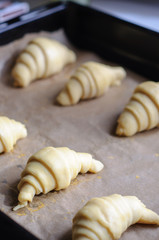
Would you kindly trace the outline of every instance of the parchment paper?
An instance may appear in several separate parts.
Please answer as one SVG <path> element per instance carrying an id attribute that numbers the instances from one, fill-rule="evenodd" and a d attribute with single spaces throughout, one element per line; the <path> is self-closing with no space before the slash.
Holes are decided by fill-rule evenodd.
<path id="1" fill-rule="evenodd" d="M 0 48 L 0 115 L 4 115 L 24 123 L 28 130 L 28 137 L 17 142 L 13 152 L 0 155 L 0 204 L 1 210 L 40 239 L 56 240 L 71 239 L 72 218 L 76 213 L 90 198 L 95 197 L 106 196 L 115 193 L 126 195 L 135 195 L 147 205 L 151 209 L 159 213 L 158 185 L 159 181 L 159 130 L 155 129 L 127 138 L 115 136 L 116 121 L 118 116 L 121 112 L 128 101 L 136 85 L 145 80 L 144 78 L 132 72 L 127 71 L 127 76 L 120 87 L 112 87 L 100 98 L 81 102 L 75 106 L 67 107 L 62 107 L 55 104 L 55 99 L 60 90 L 62 89 L 70 74 L 83 62 L 89 60 L 94 60 L 110 64 L 92 53 L 75 49 L 67 40 L 62 30 L 50 34 L 44 32 L 28 35 L 21 39 Z M 17 185 L 20 179 L 20 175 L 29 157 L 38 150 L 47 146 L 66 146 L 78 151 L 91 153 L 96 158 L 103 162 L 105 167 L 100 173 L 80 175 L 71 184 L 69 188 L 58 192 L 53 191 L 45 195 L 36 196 L 30 206 L 22 209 L 16 212 L 12 212 L 12 207 L 16 205 L 18 196 Z M 60 41 L 70 47 L 76 52 L 78 57 L 76 63 L 68 66 L 60 73 L 47 79 L 34 82 L 28 87 L 24 89 L 12 87 L 12 80 L 10 76 L 10 71 L 17 55 L 30 39 L 38 35 L 48 36 Z M 129 239 L 130 240 L 159 240 L 159 228 L 152 226 L 137 224 L 128 228 L 121 238 L 123 240 Z"/>

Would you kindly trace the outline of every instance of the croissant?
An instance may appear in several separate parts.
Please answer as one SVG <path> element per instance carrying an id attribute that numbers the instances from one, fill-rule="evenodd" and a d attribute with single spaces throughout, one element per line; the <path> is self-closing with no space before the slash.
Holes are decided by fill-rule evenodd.
<path id="1" fill-rule="evenodd" d="M 94 240 L 98 239 L 105 240 L 112 240 L 119 239 L 124 231 L 131 225 L 137 223 L 151 224 L 155 224 L 159 225 L 159 215 L 152 211 L 146 208 L 144 204 L 135 196 L 123 196 L 116 194 L 107 197 L 95 198 L 91 199 L 75 216 L 73 220 L 73 227 L 72 232 L 73 240 Z"/>
<path id="2" fill-rule="evenodd" d="M 108 86 L 116 85 L 120 85 L 122 80 L 125 76 L 126 74 L 125 70 L 121 67 L 113 67 L 105 65 L 100 63 L 94 62 L 86 62 L 80 66 L 70 78 L 66 86 L 60 93 L 57 97 L 57 102 L 62 105 L 64 106 L 71 105 L 78 103 L 81 99 L 89 99 L 101 96 L 110 87 Z"/>
<path id="3" fill-rule="evenodd" d="M 142 83 L 137 86 L 129 102 L 126 106 L 123 112 L 119 117 L 116 132 L 117 135 L 130 136 L 142 131 L 151 129 L 158 126 L 159 122 L 159 83 L 157 83 L 152 81 L 148 81 Z"/>
<path id="4" fill-rule="evenodd" d="M 27 131 L 24 125 L 21 123 L 4 116 L 1 116 L 0 119 L 0 153 L 5 152 L 10 152 L 13 148 L 13 147 L 18 139 L 23 138 L 25 138 L 27 135 Z"/>
<path id="5" fill-rule="evenodd" d="M 79 172 L 82 173 L 90 172 L 95 173 L 99 172 L 103 168 L 103 164 L 99 161 L 93 159 L 91 155 L 87 153 L 79 153 L 72 150 L 66 147 L 55 148 L 51 147 L 47 147 L 42 149 L 29 158 L 26 166 L 21 175 L 21 182 L 18 184 L 19 196 L 18 195 L 19 204 L 12 210 L 16 210 L 27 205 L 28 202 L 31 202 L 35 194 L 45 193 L 45 194 L 54 189 L 57 190 L 65 189 L 69 186 L 72 179 L 76 178 Z"/>
<path id="6" fill-rule="evenodd" d="M 14 85 L 17 86 L 24 87 L 28 86 L 31 82 L 37 79 L 49 77 L 50 76 L 61 71 L 63 67 L 67 64 L 75 62 L 76 58 L 76 56 L 74 52 L 70 50 L 65 46 L 58 42 L 54 40 L 48 39 L 43 37 L 40 37 L 33 39 L 21 53 L 17 59 L 16 62 L 15 66 L 13 67 L 12 74 L 14 81 Z"/>

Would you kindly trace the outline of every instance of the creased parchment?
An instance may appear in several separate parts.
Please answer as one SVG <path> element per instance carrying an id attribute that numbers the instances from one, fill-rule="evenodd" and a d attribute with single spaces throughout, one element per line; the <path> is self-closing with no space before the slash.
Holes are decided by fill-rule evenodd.
<path id="1" fill-rule="evenodd" d="M 72 219 L 75 214 L 90 198 L 104 196 L 116 193 L 126 195 L 135 195 L 151 209 L 155 211 L 159 214 L 159 196 L 158 192 L 159 182 L 159 129 L 155 129 L 141 133 L 129 138 L 119 137 L 115 136 L 116 120 L 119 115 L 128 101 L 136 85 L 143 81 L 148 80 L 127 70 L 127 76 L 120 87 L 113 87 L 108 90 L 104 96 L 97 99 L 82 101 L 77 105 L 69 107 L 63 107 L 56 105 L 55 98 L 77 66 L 83 62 L 89 60 L 94 60 L 105 63 L 112 64 L 103 60 L 93 53 L 75 49 L 67 40 L 62 30 L 52 33 L 43 32 L 36 34 L 30 34 L 21 39 L 0 48 L 0 115 L 4 115 L 24 123 L 28 130 L 28 137 L 22 140 L 18 141 L 14 149 L 11 153 L 0 154 L 0 204 L 1 210 L 40 239 L 57 240 L 71 240 L 71 235 Z M 100 173 L 80 175 L 72 182 L 69 188 L 58 192 L 53 191 L 45 195 L 36 196 L 31 204 L 27 207 L 14 212 L 11 210 L 17 203 L 17 195 L 18 197 L 17 185 L 20 179 L 20 175 L 29 157 L 38 150 L 47 146 L 53 146 L 55 147 L 66 146 L 78 151 L 91 153 L 95 158 L 103 162 L 105 167 Z M 73 49 L 77 54 L 77 62 L 64 68 L 62 72 L 47 79 L 36 81 L 24 89 L 13 87 L 10 75 L 10 71 L 17 55 L 25 46 L 27 42 L 37 35 L 48 36 L 58 40 Z M 149 226 L 136 224 L 128 229 L 121 238 L 121 240 L 139 240 L 143 239 L 150 240 L 159 240 L 159 228 L 153 226 Z"/>

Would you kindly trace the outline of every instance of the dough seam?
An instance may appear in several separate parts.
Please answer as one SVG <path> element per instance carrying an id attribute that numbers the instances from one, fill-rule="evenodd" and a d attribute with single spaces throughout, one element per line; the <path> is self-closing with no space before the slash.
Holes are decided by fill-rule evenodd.
<path id="1" fill-rule="evenodd" d="M 21 53 L 26 53 L 27 54 L 32 58 L 34 63 L 35 63 L 36 69 L 36 78 L 37 76 L 37 72 L 38 68 L 36 60 L 34 56 L 31 52 L 26 49 L 23 49 L 25 50 Z M 28 68 L 31 68 L 29 66 L 28 64 Z M 27 64 L 26 63 L 26 65 L 27 65 Z"/>
<path id="2" fill-rule="evenodd" d="M 101 95 L 99 94 L 100 92 L 96 79 L 93 73 L 90 68 L 84 65 L 81 66 L 86 69 L 92 77 L 93 80 L 97 91 L 96 92 L 97 96 Z"/>
<path id="3" fill-rule="evenodd" d="M 7 152 L 7 149 L 2 139 L 1 134 L 0 135 L 0 140 L 3 146 L 5 152 L 6 150 Z"/>
<path id="4" fill-rule="evenodd" d="M 37 67 L 37 78 L 40 79 L 44 77 L 45 67 L 45 55 L 44 57 L 43 52 L 40 47 L 36 44 L 32 42 L 26 47 L 25 51 L 29 53 L 28 54 L 32 55 L 35 60 Z M 40 60 L 38 59 L 37 61 L 37 57 L 36 53 L 34 53 L 33 49 L 35 49 L 33 48 L 38 49 L 38 53 L 39 51 L 38 56 L 40 52 Z M 42 62 L 44 63 L 41 63 L 41 58 L 43 59 Z M 41 66 L 41 65 L 43 65 L 42 69 Z"/>
<path id="5" fill-rule="evenodd" d="M 42 164 L 50 173 L 54 179 L 54 180 L 56 184 L 57 187 L 57 180 L 54 173 L 53 172 L 49 166 L 40 159 L 34 158 L 30 158 L 28 162 L 28 163 L 31 162 L 36 162 L 36 161 Z"/>
<path id="6" fill-rule="evenodd" d="M 134 110 L 132 110 L 128 108 L 127 109 L 127 105 L 124 110 L 125 111 L 127 111 L 132 114 L 136 121 L 138 126 L 138 130 L 137 128 L 138 132 L 140 128 L 140 123 L 136 115 L 133 111 Z"/>
<path id="7" fill-rule="evenodd" d="M 82 88 L 83 93 L 81 97 L 83 98 L 85 93 L 83 85 L 81 82 L 80 78 L 76 77 L 78 76 L 73 75 L 72 77 L 71 75 L 71 79 L 74 79 L 80 83 L 80 85 Z M 69 95 L 71 95 L 71 92 L 69 90 Z M 73 100 L 71 103 L 73 104 Z"/>
<path id="8" fill-rule="evenodd" d="M 69 99 L 71 103 L 72 105 L 73 103 L 73 99 L 70 91 L 68 87 L 67 86 L 66 84 L 66 91 L 68 95 Z"/>
<path id="9" fill-rule="evenodd" d="M 69 164 L 68 165 L 67 161 L 63 155 L 64 154 L 60 154 L 62 153 L 56 149 L 53 150 L 57 152 L 56 153 L 59 157 L 59 159 L 63 159 L 62 160 L 65 165 L 66 169 L 68 169 L 68 174 L 66 170 L 66 173 L 67 174 L 66 179 L 68 180 L 70 171 Z M 59 186 L 58 181 L 55 174 L 54 173 L 56 181 L 56 185 L 55 190 L 58 190 L 60 188 L 61 189 Z M 69 185 L 71 181 L 71 177 L 69 180 L 70 180 Z"/>
<path id="10" fill-rule="evenodd" d="M 20 188 L 21 189 L 24 183 L 28 183 L 34 187 L 36 189 L 36 195 L 40 194 L 41 193 L 37 193 L 40 191 L 41 192 L 43 190 L 41 184 L 39 183 L 37 178 L 31 174 L 29 176 L 28 174 L 23 177 L 32 176 L 34 179 L 35 177 L 35 179 L 38 183 L 41 189 L 39 189 L 37 188 L 36 184 L 32 183 L 31 180 L 27 179 L 25 179 L 25 180 L 20 182 L 18 186 L 18 188 Z M 38 189 L 38 191 L 37 190 Z"/>
<path id="11" fill-rule="evenodd" d="M 78 70 L 77 68 L 77 74 L 79 71 L 81 75 L 82 74 L 88 79 L 89 85 L 89 91 L 90 89 L 89 94 L 87 97 L 88 99 L 92 97 L 93 97 L 92 94 L 93 89 L 92 88 L 92 80 L 94 83 L 94 81 L 91 75 L 87 70 L 88 69 L 83 68 L 79 68 Z M 85 95 L 84 88 L 82 84 L 83 90 L 83 95 Z M 81 96 L 81 100 L 83 97 L 84 96 Z"/>
<path id="12" fill-rule="evenodd" d="M 33 73 L 32 72 L 31 68 L 29 67 L 29 63 L 28 65 L 24 60 L 20 59 L 22 60 L 18 61 L 18 63 L 25 65 L 30 73 L 30 75 L 31 77 Z M 30 56 L 29 55 L 29 57 L 30 57 Z"/>
<path id="13" fill-rule="evenodd" d="M 145 94 L 148 98 L 152 99 L 151 100 L 155 105 L 159 112 L 159 106 L 158 105 L 151 95 L 151 94 L 148 93 L 142 89 L 138 89 L 140 90 L 135 91 L 135 93 L 140 93 Z"/>
<path id="14" fill-rule="evenodd" d="M 52 179 L 55 183 L 54 177 L 52 173 L 46 164 L 41 161 L 38 160 L 40 159 L 30 159 L 32 160 L 27 163 L 32 163 L 30 162 L 34 163 L 38 163 L 39 166 L 47 170 L 48 171 L 47 175 L 49 176 L 47 177 L 51 177 L 51 181 Z M 44 194 L 45 192 L 45 194 L 49 191 L 45 189 L 45 184 L 41 181 L 43 188 L 42 187 Z M 44 174 L 45 176 L 45 171 Z M 50 176 L 49 175 L 50 173 Z"/>
<path id="15" fill-rule="evenodd" d="M 99 237 L 101 236 L 97 236 L 99 235 L 93 230 L 95 229 L 92 229 L 89 227 L 85 225 L 81 225 L 80 223 L 76 224 L 78 225 L 78 227 L 84 228 L 92 232 L 93 232 L 93 233 L 99 240 L 103 240 Z M 83 233 L 79 233 L 79 235 L 81 235 L 87 237 L 84 233 L 82 234 Z M 91 240 L 93 240 L 92 237 Z M 78 233 L 76 234 L 78 235 Z M 89 237 L 90 239 L 90 236 Z"/>
<path id="16" fill-rule="evenodd" d="M 110 224 L 106 217 L 105 212 L 102 212 L 100 208 L 100 210 L 101 214 L 105 217 L 103 218 L 106 218 L 107 222 L 104 222 L 99 219 L 96 221 L 105 228 L 106 228 L 109 234 L 112 238 L 113 240 L 114 238 L 114 236 L 112 231 L 111 230 L 110 228 L 109 230 L 109 224 Z M 97 199 L 97 198 L 96 199 L 99 203 L 99 200 L 102 204 L 104 208 L 105 206 L 105 199 L 101 198 Z M 107 200 L 107 205 L 110 205 L 111 207 L 111 205 Z M 116 206 L 115 207 L 116 209 Z"/>
<path id="17" fill-rule="evenodd" d="M 25 170 L 24 176 L 22 173 L 22 177 L 23 177 L 27 175 L 31 175 L 37 179 L 40 184 L 40 185 L 42 189 L 44 193 L 45 191 L 45 190 L 42 182 L 39 176 L 35 175 L 31 172 L 27 170 Z"/>
<path id="18" fill-rule="evenodd" d="M 48 65 L 47 56 L 44 50 L 40 45 L 38 42 L 33 42 L 35 41 L 31 42 L 33 41 L 30 42 L 38 46 L 42 52 L 44 57 L 45 70 L 43 76 L 41 78 L 45 77 L 47 74 L 47 67 Z"/>
<path id="19" fill-rule="evenodd" d="M 144 130 L 149 130 L 151 127 L 151 121 L 150 112 L 149 112 L 147 107 L 146 106 L 140 99 L 135 97 L 136 96 L 132 96 L 131 100 L 138 102 L 142 105 L 145 110 L 146 114 L 147 112 L 148 120 L 148 125 L 146 129 Z M 151 98 L 148 98 L 152 101 L 153 105 L 154 103 Z"/>
<path id="20" fill-rule="evenodd" d="M 77 238 L 78 240 L 78 237 L 82 237 L 80 236 L 87 238 L 85 239 L 91 240 L 95 240 L 89 236 L 89 239 L 88 238 L 86 234 L 82 233 L 76 233 L 75 235 Z"/>

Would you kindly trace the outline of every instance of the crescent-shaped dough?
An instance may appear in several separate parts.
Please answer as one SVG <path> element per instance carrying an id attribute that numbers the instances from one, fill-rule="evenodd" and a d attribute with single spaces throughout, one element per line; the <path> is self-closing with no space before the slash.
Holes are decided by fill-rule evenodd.
<path id="1" fill-rule="evenodd" d="M 137 86 L 129 102 L 125 107 L 124 111 L 123 112 L 119 117 L 116 132 L 117 135 L 130 136 L 142 131 L 151 129 L 157 127 L 159 124 L 159 83 L 157 83 L 152 81 L 148 81 L 142 83 Z"/>
<path id="2" fill-rule="evenodd" d="M 72 105 L 77 103 L 82 99 L 89 99 L 101 96 L 109 87 L 110 86 L 116 85 L 120 85 L 122 80 L 126 75 L 126 74 L 125 70 L 121 67 L 113 67 L 105 65 L 100 63 L 94 62 L 86 62 L 80 66 L 70 78 L 67 83 L 66 86 L 57 97 L 57 102 L 62 105 L 65 106 Z"/>
<path id="3" fill-rule="evenodd" d="M 54 189 L 59 190 L 67 188 L 70 184 L 71 180 L 75 178 L 80 173 L 84 173 L 89 172 L 96 173 L 102 170 L 103 164 L 99 161 L 93 159 L 91 155 L 87 153 L 79 153 L 72 150 L 66 147 L 56 148 L 51 147 L 47 147 L 42 149 L 30 157 L 24 170 L 21 175 L 21 179 L 18 185 L 19 195 L 18 197 L 19 203 L 13 210 L 16 210 L 27 205 L 29 201 L 31 202 L 35 194 L 45 193 L 45 194 Z"/>
<path id="4" fill-rule="evenodd" d="M 155 224 L 159 225 L 159 215 L 152 211 L 146 208 L 144 204 L 135 196 L 123 196 L 116 194 L 107 197 L 95 198 L 91 199 L 75 216 L 73 220 L 73 227 L 72 232 L 73 240 L 115 240 L 119 239 L 124 231 L 131 225 L 137 223 L 151 224 Z"/>
<path id="5" fill-rule="evenodd" d="M 48 77 L 61 71 L 66 64 L 72 63 L 76 61 L 76 57 L 75 53 L 62 44 L 54 40 L 42 37 L 38 37 L 29 42 L 25 49 L 22 51 L 16 61 L 16 63 L 12 70 L 12 75 L 14 80 L 14 84 L 15 86 L 24 87 L 28 86 L 31 82 L 37 79 L 44 78 Z"/>
<path id="6" fill-rule="evenodd" d="M 18 139 L 23 138 L 25 138 L 27 135 L 27 131 L 24 125 L 21 123 L 9 118 L 4 116 L 0 116 L 0 153 L 5 152 L 10 152 L 13 148 Z"/>

